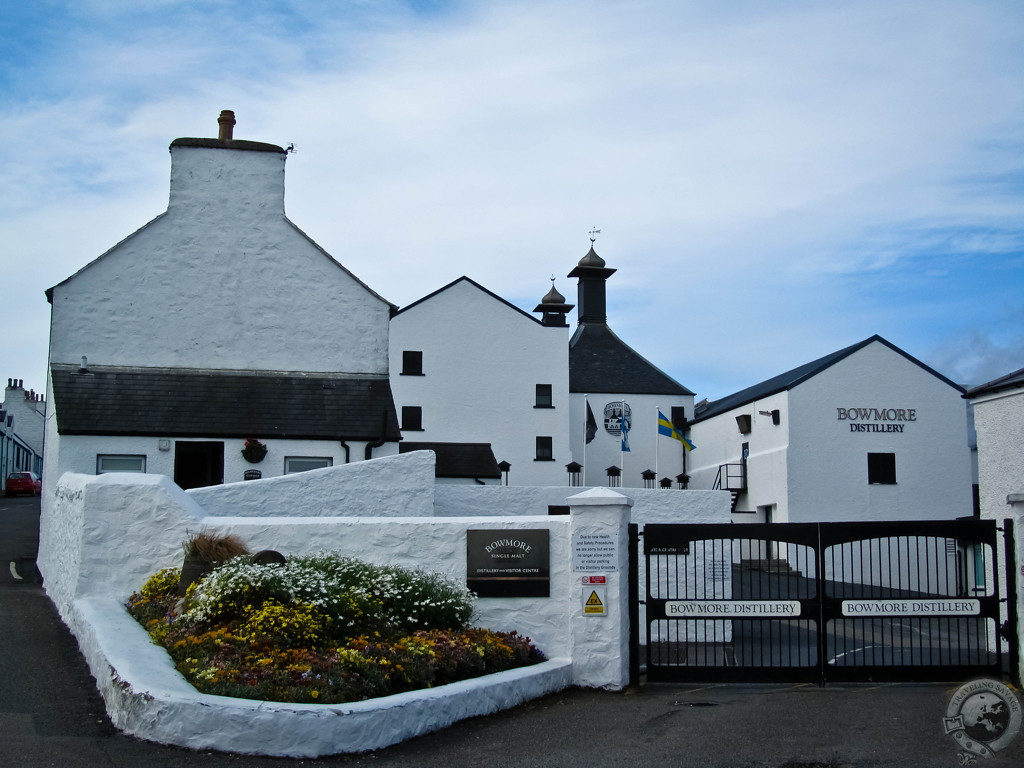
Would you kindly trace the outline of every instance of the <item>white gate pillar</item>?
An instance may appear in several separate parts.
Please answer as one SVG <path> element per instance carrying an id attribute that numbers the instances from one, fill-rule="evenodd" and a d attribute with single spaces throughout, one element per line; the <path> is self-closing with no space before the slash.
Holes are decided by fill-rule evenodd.
<path id="1" fill-rule="evenodd" d="M 629 684 L 629 617 L 628 528 L 633 500 L 610 489 L 596 488 L 569 497 L 572 566 L 576 582 L 576 605 L 572 614 L 572 637 L 573 683 L 580 686 L 620 690 Z M 591 612 L 585 613 L 585 603 L 591 594 L 597 594 L 604 609 L 603 613 L 596 612 L 597 605 L 588 606 Z"/>

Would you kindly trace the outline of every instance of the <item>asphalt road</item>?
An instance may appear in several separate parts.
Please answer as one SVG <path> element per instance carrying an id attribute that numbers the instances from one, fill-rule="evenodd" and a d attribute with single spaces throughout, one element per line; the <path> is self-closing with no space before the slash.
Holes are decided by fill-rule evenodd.
<path id="1" fill-rule="evenodd" d="M 667 766 L 808 768 L 890 766 L 925 767 L 958 766 L 956 745 L 943 734 L 942 718 L 954 685 L 847 685 L 820 689 L 812 685 L 645 685 L 638 692 L 614 693 L 573 689 L 534 701 L 508 712 L 476 718 L 374 753 L 306 761 L 199 752 L 147 743 L 118 733 L 111 725 L 73 638 L 64 628 L 30 568 L 37 548 L 38 499 L 0 499 L 0 764 L 3 768 L 208 767 L 331 766 L 532 768 L 537 765 L 576 768 Z M 993 760 L 978 761 L 988 766 L 1024 766 L 1023 736 Z"/>

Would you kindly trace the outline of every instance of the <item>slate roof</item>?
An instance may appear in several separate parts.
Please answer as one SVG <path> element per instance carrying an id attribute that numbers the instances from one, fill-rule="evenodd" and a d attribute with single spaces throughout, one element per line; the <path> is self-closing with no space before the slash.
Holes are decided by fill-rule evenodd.
<path id="1" fill-rule="evenodd" d="M 1024 387 L 1024 367 L 1018 370 L 968 390 L 964 395 L 965 398 L 974 398 L 980 396 L 997 392 L 1008 389 Z"/>
<path id="2" fill-rule="evenodd" d="M 585 393 L 659 394 L 682 395 L 693 395 L 693 393 L 653 365 L 619 338 L 607 325 L 598 323 L 581 323 L 570 341 L 569 362 L 570 392 Z"/>
<path id="3" fill-rule="evenodd" d="M 384 427 L 386 440 L 393 442 L 401 439 L 390 385 L 386 378 L 348 377 L 336 375 L 150 368 L 91 367 L 88 373 L 79 373 L 76 366 L 53 365 L 53 401 L 60 435 L 136 435 L 170 437 L 269 438 L 350 440 L 378 440 Z"/>
<path id="4" fill-rule="evenodd" d="M 404 441 L 399 444 L 400 454 L 420 450 L 430 450 L 435 452 L 436 456 L 435 476 L 450 478 L 500 478 L 501 474 L 490 443 L 421 442 L 408 442 Z"/>
<path id="5" fill-rule="evenodd" d="M 960 392 L 964 392 L 964 388 L 957 384 L 876 334 L 869 338 L 766 380 L 728 396 L 709 403 L 701 409 L 698 405 L 696 416 L 690 423 L 696 423 L 773 394 L 790 389 L 823 371 L 873 342 L 879 342 Z"/>

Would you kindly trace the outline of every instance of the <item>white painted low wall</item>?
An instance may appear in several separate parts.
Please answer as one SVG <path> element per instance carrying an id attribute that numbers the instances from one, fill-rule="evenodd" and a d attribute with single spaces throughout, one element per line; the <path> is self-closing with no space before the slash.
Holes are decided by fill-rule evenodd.
<path id="1" fill-rule="evenodd" d="M 281 517 L 293 516 L 314 517 L 354 517 L 431 516 L 433 512 L 433 492 L 435 460 L 433 451 L 418 451 L 271 478 L 192 489 L 186 492 L 211 516 Z"/>
<path id="2" fill-rule="evenodd" d="M 547 514 L 549 506 L 565 506 L 567 497 L 592 489 L 581 487 L 555 486 L 446 486 L 437 485 L 434 496 L 434 514 L 441 516 L 461 516 L 484 515 L 506 516 Z M 628 488 L 610 489 L 620 491 L 633 500 L 631 522 L 642 525 L 648 523 L 722 523 L 730 521 L 731 495 L 723 491 Z M 598 490 L 610 490 L 600 487 L 593 487 Z"/>
<path id="3" fill-rule="evenodd" d="M 187 494 L 162 475 L 131 474 L 81 475 L 66 474 L 55 489 L 55 505 L 42 516 L 39 563 L 46 590 L 78 640 L 116 727 L 139 737 L 183 746 L 276 755 L 309 756 L 376 748 L 443 726 L 463 717 L 488 713 L 574 683 L 619 689 L 626 684 L 625 623 L 628 605 L 624 526 L 628 518 L 628 499 L 606 490 L 587 500 L 585 509 L 570 516 L 461 517 L 340 517 L 316 516 L 209 516 L 200 498 L 222 511 L 258 502 L 258 482 Z M 122 604 L 156 569 L 180 565 L 186 533 L 208 528 L 239 535 L 251 549 L 272 548 L 291 555 L 328 549 L 374 562 L 425 568 L 465 582 L 467 529 L 548 529 L 550 538 L 550 598 L 480 598 L 473 619 L 475 625 L 528 635 L 552 661 L 537 666 L 438 688 L 349 705 L 298 705 L 248 701 L 198 694 L 174 669 L 171 660 L 126 613 Z M 618 543 L 618 566 L 609 575 L 608 616 L 597 619 L 581 616 L 581 585 L 570 554 L 573 526 L 609 528 Z M 282 495 L 262 509 L 286 508 L 287 487 L 296 482 L 330 487 L 332 469 L 268 481 L 264 487 Z M 432 473 L 419 455 L 409 454 L 423 472 Z M 399 458 L 379 459 L 386 466 Z"/>

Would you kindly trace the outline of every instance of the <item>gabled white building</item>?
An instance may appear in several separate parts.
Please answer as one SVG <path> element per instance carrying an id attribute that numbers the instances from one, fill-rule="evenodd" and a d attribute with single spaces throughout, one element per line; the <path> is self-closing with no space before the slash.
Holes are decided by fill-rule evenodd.
<path id="1" fill-rule="evenodd" d="M 438 454 L 438 477 L 450 480 L 492 482 L 505 481 L 512 485 L 562 485 L 568 483 L 565 465 L 573 460 L 569 450 L 568 328 L 564 318 L 569 308 L 561 297 L 548 294 L 544 319 L 538 320 L 467 277 L 462 277 L 398 311 L 391 321 L 390 340 L 391 385 L 401 417 L 402 449 L 430 448 Z M 487 444 L 494 458 L 486 457 Z"/>
<path id="2" fill-rule="evenodd" d="M 284 211 L 285 150 L 276 145 L 232 139 L 233 113 L 221 114 L 219 139 L 187 138 L 172 141 L 169 209 L 46 293 L 52 303 L 43 509 L 63 472 L 137 471 L 167 474 L 185 488 L 275 475 L 397 452 L 398 426 L 388 379 L 388 321 L 393 306 L 351 274 L 289 220 Z M 261 442 L 266 452 L 256 446 L 243 454 L 247 438 Z"/>
<path id="3" fill-rule="evenodd" d="M 692 488 L 732 490 L 737 522 L 796 522 L 957 518 L 972 514 L 970 457 L 967 441 L 967 417 L 962 388 L 877 335 L 714 402 L 699 405 L 688 435 L 697 448 L 690 453 Z"/>

